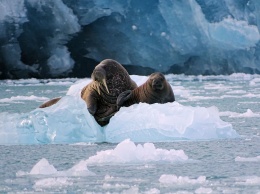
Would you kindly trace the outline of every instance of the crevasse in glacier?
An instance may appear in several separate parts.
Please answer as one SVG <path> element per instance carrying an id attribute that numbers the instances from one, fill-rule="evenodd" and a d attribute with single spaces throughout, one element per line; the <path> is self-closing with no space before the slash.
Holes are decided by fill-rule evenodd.
<path id="1" fill-rule="evenodd" d="M 260 46 L 259 42 L 260 16 L 260 2 L 256 0 L 188 0 L 172 1 L 153 0 L 145 2 L 136 0 L 124 1 L 110 1 L 106 0 L 96 1 L 80 0 L 76 1 L 70 0 L 59 0 L 55 1 L 47 0 L 26 0 L 14 1 L 2 0 L 0 4 L 0 65 L 0 78 L 49 77 L 57 77 L 72 76 L 85 77 L 90 75 L 95 65 L 100 61 L 106 58 L 113 58 L 126 66 L 130 73 L 143 74 L 158 70 L 168 73 L 203 74 L 229 74 L 235 72 L 260 73 Z"/>

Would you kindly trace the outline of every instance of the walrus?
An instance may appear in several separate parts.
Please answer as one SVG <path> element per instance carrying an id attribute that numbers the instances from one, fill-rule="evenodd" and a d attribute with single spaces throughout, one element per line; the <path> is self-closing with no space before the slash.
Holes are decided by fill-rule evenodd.
<path id="1" fill-rule="evenodd" d="M 117 103 L 118 109 L 123 106 L 127 107 L 140 102 L 151 104 L 156 103 L 162 103 L 173 102 L 175 101 L 175 97 L 172 89 L 170 85 L 165 78 L 165 77 L 161 72 L 156 72 L 151 74 L 146 82 L 140 86 L 131 91 L 132 90 L 128 90 L 123 92 L 119 95 L 117 99 Z"/>
<path id="2" fill-rule="evenodd" d="M 58 97 L 53 99 L 52 99 L 46 102 L 39 106 L 39 108 L 45 108 L 57 103 L 61 98 L 62 97 Z"/>
<path id="3" fill-rule="evenodd" d="M 132 90 L 138 87 L 136 84 L 130 77 L 126 70 L 121 64 L 114 60 L 110 59 L 105 59 L 98 64 L 93 71 L 91 75 L 92 81 L 81 90 L 81 98 L 86 102 L 89 113 L 94 116 L 95 120 L 102 126 L 108 124 L 111 117 L 118 111 L 116 101 L 117 103 L 117 97 L 123 92 L 127 90 Z M 53 105 L 60 100 L 58 98 L 48 101 L 39 107 L 42 108 Z"/>
<path id="4" fill-rule="evenodd" d="M 118 111 L 116 102 L 117 102 L 118 95 L 127 90 L 132 90 L 138 87 L 136 84 L 130 77 L 128 73 L 124 67 L 116 61 L 111 59 L 107 59 L 100 62 L 95 68 L 92 73 L 91 77 L 93 81 L 83 88 L 81 92 L 81 98 L 86 102 L 88 110 L 94 117 L 98 123 L 102 126 L 108 124 L 111 117 Z"/>

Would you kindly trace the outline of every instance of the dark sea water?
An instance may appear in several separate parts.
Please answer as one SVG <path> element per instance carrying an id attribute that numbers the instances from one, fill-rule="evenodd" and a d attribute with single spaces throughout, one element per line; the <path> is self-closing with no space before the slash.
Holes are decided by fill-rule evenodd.
<path id="1" fill-rule="evenodd" d="M 137 151 L 138 144 L 146 148 L 145 142 L 137 143 L 92 143 L 87 142 L 51 144 L 33 144 L 13 145 L 11 138 L 6 141 L 10 143 L 0 145 L 0 193 L 260 193 L 260 75 L 234 74 L 230 76 L 178 76 L 168 75 L 167 78 L 173 87 L 177 101 L 184 106 L 217 107 L 222 120 L 232 124 L 234 130 L 239 134 L 239 138 L 234 138 L 164 142 L 151 142 L 144 152 Z M 8 134 L 10 130 L 9 125 L 3 118 L 16 118 L 12 115 L 22 115 L 33 110 L 48 98 L 65 95 L 71 85 L 75 83 L 78 79 L 63 79 L 61 80 L 19 80 L 15 81 L 5 80 L 0 82 L 0 111 L 2 118 L 0 118 L 0 135 Z M 182 151 L 174 154 L 169 153 L 170 149 Z M 160 152 L 160 157 L 156 154 Z"/>

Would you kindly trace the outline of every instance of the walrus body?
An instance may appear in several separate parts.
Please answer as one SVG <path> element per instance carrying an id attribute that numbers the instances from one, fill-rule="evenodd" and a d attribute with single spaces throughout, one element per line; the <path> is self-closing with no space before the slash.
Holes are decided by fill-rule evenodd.
<path id="1" fill-rule="evenodd" d="M 86 102 L 88 110 L 94 117 L 97 122 L 102 126 L 108 124 L 111 117 L 118 111 L 116 102 L 118 97 L 121 92 L 128 90 L 132 90 L 137 87 L 136 83 L 131 79 L 128 73 L 124 67 L 116 61 L 111 59 L 107 59 L 102 61 L 97 65 L 93 71 L 92 76 L 91 74 L 92 81 L 81 90 L 81 98 Z M 40 108 L 44 108 L 52 105 L 58 102 L 61 98 L 55 98 L 41 105 Z"/>
<path id="2" fill-rule="evenodd" d="M 93 81 L 83 88 L 81 93 L 81 97 L 86 103 L 89 111 L 95 118 L 98 123 L 103 126 L 109 123 L 109 119 L 118 111 L 116 102 L 119 95 L 123 92 L 127 90 L 132 90 L 138 87 L 136 84 L 130 77 L 128 73 L 122 65 L 115 61 L 110 59 L 106 59 L 96 66 L 91 76 Z"/>
<path id="3" fill-rule="evenodd" d="M 127 107 L 134 104 L 139 103 L 141 102 L 150 104 L 157 103 L 161 103 L 174 102 L 175 100 L 174 94 L 170 85 L 166 80 L 163 74 L 158 72 L 157 72 L 150 75 L 148 80 L 145 83 L 131 91 L 130 90 L 123 92 L 118 96 L 117 103 L 118 108 L 125 106 Z"/>

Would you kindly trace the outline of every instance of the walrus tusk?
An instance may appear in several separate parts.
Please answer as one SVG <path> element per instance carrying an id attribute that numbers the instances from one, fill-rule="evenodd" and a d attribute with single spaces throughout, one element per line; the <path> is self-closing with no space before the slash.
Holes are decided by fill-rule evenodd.
<path id="1" fill-rule="evenodd" d="M 109 94 L 108 86 L 107 88 L 106 80 L 104 79 L 102 79 L 102 82 L 106 89 Z"/>
<path id="2" fill-rule="evenodd" d="M 96 88 L 99 95 L 101 94 L 100 89 L 99 83 L 97 81 L 97 85 Z"/>

